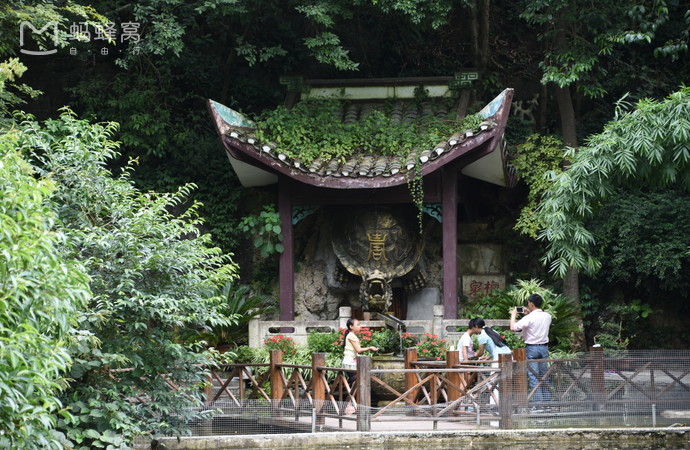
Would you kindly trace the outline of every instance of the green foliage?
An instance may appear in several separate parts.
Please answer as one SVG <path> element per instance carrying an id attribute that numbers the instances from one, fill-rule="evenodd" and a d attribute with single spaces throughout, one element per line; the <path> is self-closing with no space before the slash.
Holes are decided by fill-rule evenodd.
<path id="1" fill-rule="evenodd" d="M 336 368 L 341 367 L 342 363 L 342 353 L 338 354 L 333 352 L 318 350 L 310 345 L 296 345 L 293 351 L 283 353 L 283 363 L 296 365 L 311 366 L 313 353 L 320 352 L 326 353 L 326 366 Z M 269 348 L 265 346 L 258 348 L 254 348 L 246 346 L 239 346 L 235 352 L 237 356 L 232 360 L 232 363 L 243 364 L 268 364 L 270 360 Z M 268 367 L 254 367 L 255 377 L 259 377 L 267 372 Z M 336 372 L 330 371 L 327 374 L 327 380 L 335 380 Z M 312 370 L 303 369 L 299 369 L 303 375 L 308 376 Z M 326 333 L 318 333 L 316 334 L 329 335 Z M 264 388 L 269 388 L 268 383 Z"/>
<path id="2" fill-rule="evenodd" d="M 338 355 L 342 358 L 344 351 L 342 344 L 338 341 L 341 334 L 339 330 L 335 330 L 329 333 L 315 332 L 311 332 L 308 337 L 308 346 L 310 350 L 314 352 L 333 353 Z"/>
<path id="3" fill-rule="evenodd" d="M 661 191 L 649 191 L 634 189 L 615 190 L 611 198 L 601 206 L 607 214 L 599 214 L 589 225 L 599 245 L 599 258 L 602 262 L 602 269 L 598 277 L 610 283 L 624 282 L 638 288 L 651 284 L 665 291 L 683 294 L 690 292 L 690 255 L 687 251 L 690 247 L 690 193 L 679 187 L 674 187 Z"/>
<path id="4" fill-rule="evenodd" d="M 262 212 L 257 215 L 253 215 L 243 218 L 240 224 L 240 229 L 253 239 L 254 247 L 260 251 L 260 255 L 264 258 L 268 258 L 272 255 L 281 253 L 285 250 L 282 244 L 283 237 L 281 233 L 281 223 L 280 216 L 272 205 L 267 205 L 263 207 Z"/>
<path id="5" fill-rule="evenodd" d="M 390 115 L 390 111 L 374 110 L 360 121 L 346 123 L 341 120 L 341 112 L 342 104 L 336 100 L 325 100 L 300 102 L 292 109 L 281 106 L 265 113 L 256 119 L 256 136 L 260 142 L 272 142 L 287 156 L 308 165 L 318 158 L 327 160 L 337 158 L 344 162 L 353 155 L 373 153 L 404 158 L 416 149 L 418 154 L 425 149 L 433 148 L 440 141 L 451 136 L 455 132 L 478 128 L 482 119 L 477 115 L 469 115 L 461 120 L 456 120 L 453 111 L 442 119 L 434 117 L 423 123 L 414 125 L 393 119 Z M 420 231 L 422 227 L 423 183 L 419 165 L 415 165 L 415 171 L 409 173 L 408 184 L 413 201 L 417 208 Z"/>
<path id="6" fill-rule="evenodd" d="M 430 21 L 432 28 L 437 28 L 446 23 L 453 6 L 453 2 L 441 0 L 372 0 L 372 3 L 377 4 L 386 12 L 393 11 L 400 11 L 410 18 L 414 23 L 418 24 Z M 466 5 L 470 2 L 462 1 Z"/>
<path id="7" fill-rule="evenodd" d="M 370 345 L 379 348 L 378 353 L 389 353 L 400 354 L 400 335 L 394 329 L 386 328 L 372 333 L 372 337 Z"/>
<path id="8" fill-rule="evenodd" d="M 474 299 L 463 303 L 460 311 L 459 316 L 469 318 L 481 317 L 484 318 L 505 318 L 509 317 L 509 312 L 514 306 L 523 305 L 519 303 L 510 295 L 511 289 L 505 290 L 494 290 L 487 294 L 478 296 Z"/>
<path id="9" fill-rule="evenodd" d="M 308 165 L 318 158 L 330 159 L 337 158 L 344 160 L 348 157 L 359 153 L 376 152 L 380 154 L 394 156 L 406 156 L 415 148 L 423 149 L 432 148 L 441 140 L 450 136 L 455 132 L 478 126 L 481 121 L 477 115 L 471 115 L 460 121 L 455 119 L 453 113 L 443 119 L 434 118 L 425 123 L 414 126 L 393 120 L 389 115 L 390 111 L 374 110 L 361 121 L 345 124 L 340 118 L 341 102 L 333 101 L 309 101 L 299 102 L 292 110 L 281 106 L 265 113 L 256 120 L 256 136 L 261 141 L 275 143 L 281 152 Z"/>
<path id="10" fill-rule="evenodd" d="M 564 146 L 561 140 L 552 136 L 545 136 L 534 134 L 529 136 L 524 144 L 518 146 L 517 154 L 511 162 L 522 180 L 529 186 L 528 203 L 522 209 L 514 229 L 533 238 L 537 238 L 537 232 L 544 226 L 535 221 L 535 212 L 543 194 L 551 184 L 546 177 L 547 173 L 558 173 L 562 172 L 561 166 L 564 154 Z"/>
<path id="11" fill-rule="evenodd" d="M 330 32 L 325 32 L 313 37 L 308 37 L 303 40 L 307 48 L 310 49 L 316 60 L 321 63 L 331 65 L 340 70 L 356 70 L 359 65 L 351 60 L 348 55 L 349 51 L 345 50 L 342 46 L 338 36 Z"/>
<path id="12" fill-rule="evenodd" d="M 10 114 L 12 108 L 27 102 L 22 97 L 23 95 L 33 98 L 40 96 L 41 92 L 31 88 L 25 84 L 19 84 L 15 82 L 26 70 L 26 66 L 20 62 L 18 58 L 11 58 L 6 61 L 0 63 L 0 125 Z"/>
<path id="13" fill-rule="evenodd" d="M 84 267 L 72 259 L 64 257 L 60 250 L 65 244 L 65 235 L 56 228 L 56 215 L 47 205 L 55 186 L 49 179 L 39 179 L 33 169 L 16 149 L 22 138 L 19 130 L 11 129 L 0 135 L 0 447 L 28 449 L 49 448 L 61 448 L 62 444 L 51 431 L 55 425 L 58 414 L 69 418 L 69 413 L 57 398 L 64 385 L 61 380 L 72 361 L 65 344 L 70 330 L 75 324 L 76 311 L 82 308 L 91 297 Z"/>
<path id="14" fill-rule="evenodd" d="M 636 299 L 629 304 L 609 304 L 599 319 L 600 330 L 594 337 L 595 344 L 599 344 L 607 350 L 626 350 L 631 341 L 636 337 L 637 331 L 640 327 L 641 319 L 647 318 L 654 311 L 648 304 L 644 304 L 640 300 Z"/>
<path id="15" fill-rule="evenodd" d="M 224 300 L 221 304 L 219 309 L 223 316 L 231 320 L 229 324 L 212 326 L 208 324 L 202 335 L 192 335 L 195 340 L 201 339 L 211 346 L 230 343 L 237 344 L 245 344 L 247 340 L 249 320 L 273 312 L 277 309 L 273 298 L 255 293 L 248 285 L 236 285 L 232 282 L 226 284 L 219 295 Z"/>
<path id="16" fill-rule="evenodd" d="M 91 29 L 103 31 L 108 19 L 99 13 L 92 7 L 88 5 L 83 5 L 71 0 L 59 2 L 31 2 L 23 0 L 6 0 L 0 10 L 0 27 L 3 31 L 0 35 L 0 57 L 15 54 L 20 22 L 29 21 L 36 29 L 40 29 L 50 22 L 54 22 L 58 24 L 57 40 L 54 33 L 32 33 L 31 38 L 36 41 L 37 47 L 42 50 L 55 48 L 56 43 L 58 48 L 63 48 L 74 43 L 70 35 L 69 25 L 73 22 L 83 22 L 88 24 Z"/>
<path id="17" fill-rule="evenodd" d="M 417 336 L 407 331 L 402 334 L 402 349 L 411 348 L 416 346 L 418 341 Z"/>
<path id="18" fill-rule="evenodd" d="M 402 349 L 405 349 L 414 347 L 417 345 L 418 341 L 417 337 L 411 333 L 405 331 L 402 335 Z"/>
<path id="19" fill-rule="evenodd" d="M 396 331 L 387 328 L 373 331 L 363 328 L 358 335 L 361 341 L 363 347 L 373 346 L 379 348 L 378 352 L 370 353 L 374 355 L 381 353 L 400 353 L 400 336 Z M 342 359 L 344 349 L 342 344 L 343 340 L 344 330 L 339 330 L 328 333 L 324 333 L 314 332 L 309 334 L 308 341 L 309 348 L 314 352 L 323 352 L 336 355 Z"/>
<path id="20" fill-rule="evenodd" d="M 210 245 L 210 237 L 199 233 L 198 205 L 184 203 L 193 186 L 184 186 L 175 194 L 141 193 L 133 187 L 127 168 L 116 178 L 105 168 L 106 161 L 116 156 L 117 144 L 110 140 L 115 128 L 114 124 L 94 124 L 78 119 L 68 110 L 60 118 L 40 124 L 28 117 L 22 120 L 20 148 L 30 151 L 41 175 L 52 178 L 56 188 L 51 200 L 69 244 L 63 247 L 68 256 L 81 260 L 89 273 L 94 299 L 80 317 L 79 328 L 72 337 L 70 351 L 74 360 L 70 375 L 74 382 L 62 397 L 73 414 L 58 423 L 68 439 L 80 447 L 113 445 L 119 439 L 128 444 L 137 435 L 153 436 L 186 433 L 188 421 L 201 415 L 192 407 L 202 405 L 200 386 L 206 381 L 205 365 L 208 361 L 195 345 L 185 344 L 178 338 L 188 330 L 200 330 L 205 325 L 229 325 L 232 321 L 221 314 L 223 299 L 214 295 L 216 288 L 234 278 L 236 268 L 228 256 Z M 144 396 L 148 399 L 144 406 L 132 400 Z M 169 382 L 180 389 L 171 390 Z"/>
<path id="21" fill-rule="evenodd" d="M 560 0 L 531 0 L 526 2 L 520 16 L 529 23 L 538 27 L 538 37 L 544 46 L 544 58 L 540 64 L 543 74 L 541 80 L 543 84 L 552 83 L 561 87 L 573 85 L 583 94 L 592 98 L 600 98 L 608 92 L 606 82 L 609 75 L 606 58 L 616 61 L 614 65 L 627 64 L 623 60 L 630 49 L 621 49 L 622 45 L 631 46 L 640 42 L 652 43 L 655 56 L 668 55 L 674 59 L 687 50 L 688 32 L 678 23 L 673 23 L 669 20 L 671 7 L 666 1 L 655 2 L 651 8 L 638 1 L 625 1 L 598 3 L 595 9 L 583 0 L 564 1 Z M 673 5 L 675 15 L 684 15 L 686 28 L 690 20 L 686 9 L 679 4 Z M 670 38 L 664 41 L 665 36 Z"/>
<path id="22" fill-rule="evenodd" d="M 685 87 L 672 94 L 664 101 L 644 100 L 637 103 L 635 110 L 627 111 L 619 106 L 615 119 L 606 125 L 603 132 L 589 138 L 585 147 L 581 147 L 577 152 L 571 149 L 565 157 L 573 163 L 568 170 L 560 174 L 550 173 L 551 186 L 546 192 L 537 212 L 537 219 L 544 227 L 538 236 L 549 244 L 543 260 L 550 263 L 551 270 L 561 276 L 565 275 L 570 266 L 592 273 L 599 269 L 601 265 L 594 252 L 595 237 L 586 224 L 599 210 L 603 202 L 610 198 L 617 187 L 639 185 L 661 188 L 678 183 L 690 190 L 690 121 L 686 120 L 690 113 L 690 88 Z"/>
<path id="23" fill-rule="evenodd" d="M 504 329 L 501 327 L 492 327 L 507 343 L 508 347 L 511 349 L 521 348 L 525 348 L 525 344 L 524 339 L 514 332 L 508 328 Z"/>
<path id="24" fill-rule="evenodd" d="M 228 283 L 223 289 L 221 296 L 228 301 L 221 307 L 227 317 L 235 316 L 237 318 L 235 323 L 227 327 L 220 326 L 219 329 L 214 329 L 215 332 L 221 331 L 226 333 L 229 338 L 235 341 L 245 335 L 248 323 L 252 318 L 275 312 L 277 309 L 274 298 L 254 293 L 248 285 L 235 286 L 234 284 Z"/>

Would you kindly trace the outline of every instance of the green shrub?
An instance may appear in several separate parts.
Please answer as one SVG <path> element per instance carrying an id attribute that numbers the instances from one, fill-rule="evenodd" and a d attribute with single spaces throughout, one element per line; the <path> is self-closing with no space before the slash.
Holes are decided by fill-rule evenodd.
<path id="1" fill-rule="evenodd" d="M 315 332 L 311 332 L 308 337 L 308 348 L 314 353 L 334 353 L 342 357 L 344 350 L 341 343 L 339 341 L 341 334 L 339 330 L 336 330 L 329 333 Z"/>
<path id="2" fill-rule="evenodd" d="M 374 346 L 378 348 L 378 353 L 392 353 L 396 354 L 400 353 L 400 335 L 395 331 L 389 328 L 387 328 L 382 330 L 373 332 L 370 345 Z"/>

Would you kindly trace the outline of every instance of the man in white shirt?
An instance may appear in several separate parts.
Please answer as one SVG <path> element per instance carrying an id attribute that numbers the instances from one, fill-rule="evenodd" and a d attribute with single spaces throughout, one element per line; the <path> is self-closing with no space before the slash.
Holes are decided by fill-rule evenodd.
<path id="1" fill-rule="evenodd" d="M 543 298 L 537 294 L 532 294 L 528 299 L 526 315 L 517 322 L 516 317 L 518 312 L 516 307 L 511 312 L 510 326 L 513 331 L 523 331 L 523 335 L 526 345 L 526 360 L 545 360 L 549 357 L 548 347 L 549 337 L 549 330 L 552 320 L 551 315 L 541 309 Z M 532 396 L 533 401 L 538 402 L 550 401 L 550 393 L 548 383 L 545 377 L 549 365 L 546 361 L 530 363 L 531 370 L 528 370 L 528 374 L 530 391 L 534 390 L 536 386 L 540 386 Z"/>

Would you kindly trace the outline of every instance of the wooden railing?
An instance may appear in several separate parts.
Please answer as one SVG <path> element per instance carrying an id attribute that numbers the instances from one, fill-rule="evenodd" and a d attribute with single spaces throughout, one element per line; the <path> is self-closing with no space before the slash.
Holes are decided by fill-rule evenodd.
<path id="1" fill-rule="evenodd" d="M 683 380 L 690 372 L 690 357 L 681 356 L 674 358 L 672 367 L 668 358 L 635 359 L 636 366 L 630 371 L 613 371 L 610 367 L 625 360 L 618 358 L 605 358 L 600 348 L 593 348 L 589 353 L 575 359 L 543 360 L 549 364 L 547 372 L 532 389 L 528 389 L 528 372 L 536 373 L 532 365 L 540 361 L 526 361 L 524 349 L 515 349 L 512 355 L 502 355 L 498 362 L 459 361 L 459 351 L 448 352 L 445 361 L 418 361 L 416 349 L 405 350 L 403 369 L 372 369 L 372 359 L 367 356 L 358 356 L 356 370 L 325 366 L 326 354 L 313 353 L 311 365 L 283 364 L 281 351 L 271 350 L 269 364 L 231 364 L 221 368 L 229 374 L 223 378 L 218 370 L 211 371 L 211 376 L 221 386 L 216 393 L 208 392 L 208 407 L 221 399 L 227 399 L 240 408 L 249 399 L 262 399 L 275 405 L 276 415 L 293 414 L 295 418 L 309 414 L 314 416 L 316 425 L 324 425 L 328 419 L 335 419 L 340 428 L 345 421 L 356 421 L 356 430 L 369 431 L 373 422 L 401 420 L 400 414 L 411 421 L 450 421 L 466 421 L 479 423 L 483 420 L 498 421 L 500 428 L 512 428 L 514 418 L 529 414 L 528 405 L 534 405 L 534 394 L 541 385 L 547 385 L 552 397 L 549 404 L 573 413 L 594 414 L 608 410 L 615 402 L 632 401 L 621 397 L 624 391 L 634 391 L 636 405 L 650 408 L 654 415 L 657 404 L 676 401 L 667 399 L 672 389 L 690 392 L 690 385 Z M 381 408 L 371 408 L 372 386 L 380 387 L 394 399 Z M 385 375 L 392 372 L 404 374 L 404 387 L 392 386 L 384 381 Z M 344 410 L 347 403 L 356 406 L 356 415 L 345 415 Z M 240 381 L 234 391 L 228 387 L 233 380 Z M 645 381 L 636 380 L 643 372 Z M 658 381 L 661 376 L 665 377 L 664 385 Z M 396 413 L 402 406 L 405 413 Z"/>
<path id="2" fill-rule="evenodd" d="M 299 414 L 301 400 L 306 400 L 316 414 L 317 424 L 323 424 L 327 417 L 343 420 L 357 420 L 357 430 L 368 431 L 372 421 L 398 420 L 385 414 L 401 403 L 408 407 L 406 414 L 411 415 L 415 421 L 424 420 L 479 420 L 483 417 L 500 419 L 488 412 L 479 397 L 494 397 L 496 405 L 500 405 L 495 391 L 506 391 L 500 395 L 509 395 L 509 390 L 499 383 L 500 375 L 511 363 L 511 359 L 502 360 L 500 368 L 486 367 L 485 363 L 467 362 L 460 365 L 458 351 L 448 352 L 448 360 L 439 362 L 417 361 L 416 349 L 407 349 L 404 369 L 373 369 L 370 356 L 358 356 L 356 370 L 329 367 L 325 366 L 325 353 L 314 353 L 311 366 L 282 363 L 282 351 L 271 350 L 269 364 L 231 364 L 210 372 L 211 376 L 220 386 L 216 393 L 209 391 L 207 404 L 210 408 L 218 400 L 227 398 L 238 407 L 242 407 L 246 399 L 262 399 L 279 404 L 284 411 L 286 403 L 290 405 L 293 413 Z M 386 406 L 371 414 L 371 388 L 373 382 L 397 397 Z M 381 375 L 392 372 L 405 373 L 405 386 L 402 392 L 382 380 Z M 344 408 L 347 403 L 356 407 L 356 415 L 344 415 Z M 238 386 L 236 394 L 229 387 L 233 380 L 238 380 Z M 476 384 L 468 390 L 468 384 L 473 378 L 477 378 Z M 263 369 L 263 375 L 255 376 L 256 369 Z M 221 372 L 229 372 L 224 380 Z"/>

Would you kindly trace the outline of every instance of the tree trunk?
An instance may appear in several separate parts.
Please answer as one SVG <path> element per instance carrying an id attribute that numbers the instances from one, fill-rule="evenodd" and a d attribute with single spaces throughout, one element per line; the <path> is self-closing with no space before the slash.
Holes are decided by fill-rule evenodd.
<path id="1" fill-rule="evenodd" d="M 479 36 L 479 21 L 477 4 L 477 0 L 469 0 L 468 4 L 469 6 L 469 17 L 470 25 L 471 43 L 472 59 L 474 63 L 478 68 L 479 62 L 480 53 Z"/>
<path id="2" fill-rule="evenodd" d="M 490 48 L 489 44 L 490 34 L 490 0 L 482 0 L 481 5 L 481 21 L 479 41 L 479 54 L 478 65 L 479 73 L 483 75 L 487 74 L 490 57 Z"/>
<path id="3" fill-rule="evenodd" d="M 555 86 L 555 94 L 560 114 L 563 138 L 565 144 L 571 147 L 578 147 L 576 131 L 576 123 L 574 107 L 569 87 L 561 87 Z M 564 280 L 564 295 L 572 299 L 575 304 L 579 306 L 579 274 L 577 269 L 571 267 L 568 271 Z"/>
<path id="4" fill-rule="evenodd" d="M 556 86 L 554 91 L 558 106 L 560 115 L 563 138 L 565 144 L 571 147 L 577 147 L 576 123 L 574 107 L 569 87 L 560 87 Z"/>
<path id="5" fill-rule="evenodd" d="M 561 87 L 555 86 L 555 93 L 560 115 L 564 144 L 571 147 L 578 147 L 576 129 L 576 125 L 575 112 L 572 98 L 569 87 Z M 563 280 L 563 294 L 568 298 L 581 310 L 579 291 L 579 272 L 575 267 L 570 267 L 567 272 Z M 570 345 L 573 350 L 583 349 L 585 343 L 583 322 L 579 322 L 580 333 L 572 333 Z"/>

